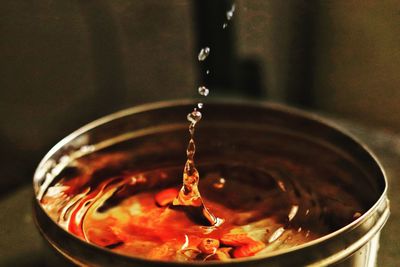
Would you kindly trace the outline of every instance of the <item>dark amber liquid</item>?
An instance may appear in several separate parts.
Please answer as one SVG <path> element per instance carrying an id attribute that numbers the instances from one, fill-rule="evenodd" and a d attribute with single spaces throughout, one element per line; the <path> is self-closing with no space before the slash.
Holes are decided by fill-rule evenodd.
<path id="1" fill-rule="evenodd" d="M 293 247 L 308 242 L 333 231 L 349 223 L 365 211 L 365 207 L 356 196 L 346 190 L 344 185 L 322 177 L 332 177 L 340 174 L 277 155 L 266 155 L 260 168 L 255 164 L 230 161 L 209 162 L 199 165 L 202 175 L 199 187 L 205 206 L 213 213 L 226 220 L 220 227 L 206 226 L 200 222 L 197 211 L 171 205 L 161 206 L 156 203 L 156 195 L 166 188 L 181 189 L 182 166 L 164 164 L 161 168 L 142 169 L 123 163 L 133 159 L 129 154 L 109 151 L 95 153 L 72 162 L 59 176 L 47 190 L 41 201 L 42 206 L 59 225 L 80 238 L 86 241 L 122 254 L 150 259 L 187 261 L 192 260 L 230 260 L 238 257 L 260 255 L 265 255 L 272 251 Z M 219 240 L 218 248 L 207 253 L 200 245 L 206 239 Z M 229 235 L 247 236 L 252 244 L 228 242 L 223 238 Z M 251 245 L 259 246 L 252 252 Z"/>

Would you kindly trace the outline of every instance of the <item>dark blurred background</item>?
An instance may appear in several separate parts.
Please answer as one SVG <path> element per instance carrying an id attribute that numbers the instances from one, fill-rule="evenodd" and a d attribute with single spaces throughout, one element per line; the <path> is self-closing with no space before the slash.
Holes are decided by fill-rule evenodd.
<path id="1" fill-rule="evenodd" d="M 371 1 L 355 0 L 323 1 L 237 0 L 235 13 L 227 28 L 222 28 L 226 14 L 234 2 L 226 0 L 170 1 L 92 0 L 19 0 L 13 1 L 1 1 L 0 16 L 0 198 L 5 199 L 16 190 L 30 183 L 35 166 L 54 144 L 69 133 L 94 119 L 120 109 L 143 103 L 162 100 L 197 97 L 197 85 L 204 84 L 210 88 L 210 97 L 230 97 L 277 101 L 349 121 L 374 129 L 379 129 L 395 138 L 400 130 L 400 6 L 398 0 Z M 197 53 L 204 45 L 211 48 L 210 58 L 200 64 L 197 60 Z M 400 151 L 400 141 L 394 145 Z M 210 76 L 204 73 L 210 69 Z"/>

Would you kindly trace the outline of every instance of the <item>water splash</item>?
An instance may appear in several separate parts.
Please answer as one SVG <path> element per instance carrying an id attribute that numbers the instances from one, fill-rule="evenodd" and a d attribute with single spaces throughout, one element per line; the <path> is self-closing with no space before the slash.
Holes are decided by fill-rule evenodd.
<path id="1" fill-rule="evenodd" d="M 198 186 L 200 176 L 195 166 L 194 155 L 196 150 L 194 138 L 195 126 L 202 118 L 202 113 L 196 109 L 203 109 L 203 103 L 199 102 L 192 112 L 187 115 L 187 119 L 190 123 L 189 127 L 190 139 L 187 148 L 187 160 L 184 167 L 183 176 L 183 185 L 177 196 L 172 203 L 173 206 L 189 206 L 191 209 L 194 208 L 198 216 L 204 222 L 210 226 L 216 227 L 222 224 L 225 221 L 213 215 L 204 204 L 199 191 Z M 198 57 L 198 61 L 205 61 L 211 52 L 210 47 L 206 46 L 200 50 Z M 204 86 L 198 86 L 198 93 L 202 96 L 208 96 L 209 92 L 208 88 Z M 231 9 L 225 14 L 228 21 L 231 19 L 235 10 L 235 5 L 232 5 Z M 220 188 L 224 188 L 225 180 L 221 177 L 220 183 L 213 186 Z M 207 76 L 210 72 L 207 68 L 206 72 Z M 210 228 L 211 232 L 214 228 Z M 223 25 L 226 27 L 227 23 Z"/>
<path id="2" fill-rule="evenodd" d="M 202 119 L 202 114 L 195 107 L 192 112 L 187 115 L 187 118 L 190 123 L 189 127 L 190 137 L 186 152 L 187 156 L 187 160 L 184 167 L 183 176 L 183 185 L 178 195 L 174 200 L 172 204 L 174 206 L 184 206 L 188 207 L 195 208 L 193 211 L 196 213 L 196 217 L 200 219 L 204 223 L 208 224 L 209 226 L 216 227 L 220 226 L 224 221 L 223 219 L 217 217 L 210 212 L 204 204 L 199 191 L 198 186 L 200 175 L 198 171 L 195 166 L 194 156 L 196 151 L 195 140 L 194 142 L 195 125 Z"/>

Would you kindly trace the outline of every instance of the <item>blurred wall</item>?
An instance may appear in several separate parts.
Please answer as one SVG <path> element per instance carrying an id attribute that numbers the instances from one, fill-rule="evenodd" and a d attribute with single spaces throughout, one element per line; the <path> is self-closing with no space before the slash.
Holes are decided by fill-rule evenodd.
<path id="1" fill-rule="evenodd" d="M 400 2 L 396 0 L 370 1 L 320 1 L 317 32 L 316 54 L 314 87 L 316 107 L 331 113 L 335 113 L 374 126 L 384 127 L 400 131 Z"/>
<path id="2" fill-rule="evenodd" d="M 312 0 L 280 1 L 274 0 L 254 1 L 238 0 L 238 16 L 235 22 L 238 27 L 237 45 L 242 56 L 252 56 L 261 62 L 263 76 L 266 86 L 266 95 L 270 99 L 341 116 L 373 126 L 400 131 L 400 6 L 397 0 L 374 1 L 370 0 L 336 0 L 322 1 Z"/>
<path id="3" fill-rule="evenodd" d="M 242 57 L 249 57 L 259 61 L 262 71 L 262 78 L 265 85 L 264 90 L 267 97 L 272 100 L 305 106 L 309 106 L 311 99 L 311 87 L 309 86 L 312 79 L 313 67 L 313 48 L 315 21 L 315 0 L 299 1 L 286 1 L 270 0 L 258 1 L 236 0 L 238 6 L 237 11 L 238 15 L 235 21 L 237 28 L 237 44 L 239 52 Z"/>

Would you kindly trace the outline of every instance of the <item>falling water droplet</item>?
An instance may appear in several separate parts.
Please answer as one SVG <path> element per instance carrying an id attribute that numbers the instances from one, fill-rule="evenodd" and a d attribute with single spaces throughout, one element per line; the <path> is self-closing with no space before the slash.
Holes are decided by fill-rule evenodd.
<path id="1" fill-rule="evenodd" d="M 225 29 L 228 25 L 228 23 L 223 23 L 223 24 L 222 28 Z"/>
<path id="2" fill-rule="evenodd" d="M 206 74 L 209 75 L 210 74 L 210 70 L 206 70 Z"/>
<path id="3" fill-rule="evenodd" d="M 199 61 L 203 61 L 208 57 L 210 53 L 210 48 L 208 47 L 204 47 L 206 48 L 202 48 L 199 53 L 198 55 L 198 59 Z"/>
<path id="4" fill-rule="evenodd" d="M 197 104 L 198 108 L 201 109 L 203 108 L 203 102 L 202 104 L 201 102 Z"/>
<path id="5" fill-rule="evenodd" d="M 198 89 L 198 93 L 203 96 L 207 96 L 209 93 L 209 89 L 204 86 L 200 86 Z"/>
<path id="6" fill-rule="evenodd" d="M 202 116 L 201 112 L 197 111 L 198 110 L 193 110 L 192 112 L 187 115 L 187 119 L 190 123 L 195 124 L 201 120 Z"/>
<path id="7" fill-rule="evenodd" d="M 226 16 L 226 17 L 228 21 L 231 20 L 232 16 L 233 18 L 233 14 L 235 10 L 235 5 L 234 3 L 229 11 L 227 11 Z"/>

